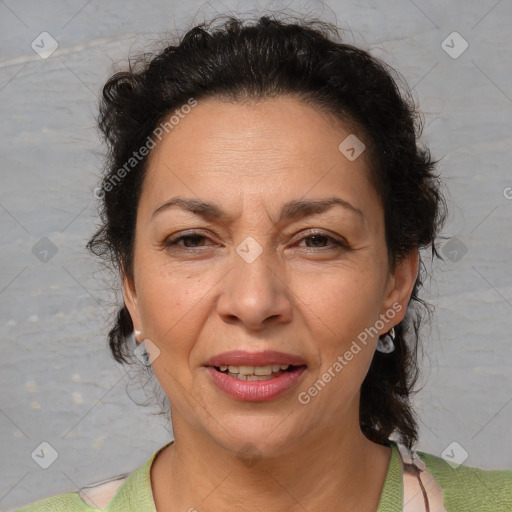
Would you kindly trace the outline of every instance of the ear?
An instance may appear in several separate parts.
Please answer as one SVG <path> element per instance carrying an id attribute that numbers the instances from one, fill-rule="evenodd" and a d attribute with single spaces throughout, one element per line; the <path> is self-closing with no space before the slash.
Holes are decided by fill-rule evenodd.
<path id="1" fill-rule="evenodd" d="M 122 286 L 124 303 L 130 314 L 135 331 L 138 330 L 142 330 L 142 326 L 139 308 L 138 305 L 137 298 L 134 281 L 133 277 L 129 276 L 122 272 L 121 276 L 122 278 Z"/>
<path id="2" fill-rule="evenodd" d="M 419 250 L 415 248 L 402 258 L 396 265 L 394 271 L 391 275 L 387 287 L 387 292 L 381 313 L 388 318 L 392 318 L 381 334 L 385 333 L 393 326 L 398 324 L 404 319 L 409 301 L 418 275 L 419 265 Z M 396 313 L 391 316 L 390 311 Z"/>

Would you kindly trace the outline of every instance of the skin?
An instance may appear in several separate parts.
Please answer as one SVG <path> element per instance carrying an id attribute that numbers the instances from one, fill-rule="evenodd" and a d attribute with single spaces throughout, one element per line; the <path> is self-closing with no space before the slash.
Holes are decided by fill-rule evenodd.
<path id="1" fill-rule="evenodd" d="M 351 132 L 348 124 L 337 121 L 295 98 L 283 96 L 254 103 L 229 103 L 214 99 L 203 100 L 152 150 L 137 213 L 133 278 L 123 275 L 124 298 L 140 340 L 150 339 L 160 352 L 152 365 L 157 379 L 170 400 L 175 443 L 162 451 L 153 464 L 150 477 L 158 512 L 197 510 L 205 511 L 278 510 L 376 511 L 391 456 L 390 449 L 365 439 L 358 424 L 360 388 L 375 352 L 376 336 L 305 406 L 298 401 L 298 393 L 311 387 L 350 347 L 359 334 L 399 303 L 403 309 L 379 331 L 383 334 L 403 319 L 418 270 L 418 251 L 413 251 L 390 272 L 385 239 L 383 207 L 370 180 L 367 153 L 350 162 L 337 147 Z M 268 403 L 241 402 L 227 396 L 215 386 L 203 365 L 213 355 L 234 349 L 253 351 L 272 349 L 301 356 L 309 367 L 295 388 Z M 282 207 L 287 201 L 320 199 L 337 196 L 361 211 L 361 215 L 341 206 L 302 218 L 277 222 Z M 231 217 L 225 221 L 209 220 L 175 206 L 152 215 L 159 206 L 176 196 L 216 203 Z M 250 264 L 239 256 L 235 249 L 250 235 L 262 247 L 262 254 Z M 236 454 L 247 442 L 255 446 L 260 458 L 249 467 Z M 166 248 L 164 241 L 194 229 L 207 238 L 186 239 Z M 311 230 L 349 245 L 345 248 L 324 237 L 311 239 Z"/>

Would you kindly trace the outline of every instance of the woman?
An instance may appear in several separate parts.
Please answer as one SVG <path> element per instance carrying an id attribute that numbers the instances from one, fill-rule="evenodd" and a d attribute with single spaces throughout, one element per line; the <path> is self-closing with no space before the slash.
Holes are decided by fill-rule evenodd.
<path id="1" fill-rule="evenodd" d="M 419 249 L 430 247 L 436 257 L 435 240 L 446 214 L 433 159 L 418 142 L 417 112 L 405 93 L 400 93 L 393 70 L 367 53 L 339 41 L 334 28 L 322 22 L 283 22 L 263 16 L 253 26 L 231 17 L 219 27 L 198 26 L 187 33 L 179 43 L 111 78 L 104 87 L 99 122 L 110 150 L 108 168 L 97 195 L 103 199 L 102 225 L 87 246 L 95 253 L 110 260 L 120 271 L 124 301 L 108 339 L 116 361 L 126 364 L 138 358 L 151 368 L 170 402 L 174 439 L 128 476 L 37 502 L 21 511 L 228 511 L 237 510 L 295 511 L 512 511 L 512 471 L 485 471 L 454 464 L 412 449 L 417 441 L 417 423 L 409 401 L 417 371 L 418 328 L 421 318 Z M 129 345 L 134 333 L 137 346 Z"/>

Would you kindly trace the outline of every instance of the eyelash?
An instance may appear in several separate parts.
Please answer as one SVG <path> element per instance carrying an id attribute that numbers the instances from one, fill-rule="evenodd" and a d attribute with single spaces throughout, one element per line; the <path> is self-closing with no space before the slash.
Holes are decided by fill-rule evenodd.
<path id="1" fill-rule="evenodd" d="M 195 249 L 205 247 L 203 246 L 189 247 L 179 244 L 180 241 L 192 238 L 198 237 L 211 240 L 211 238 L 199 231 L 195 231 L 187 234 L 183 234 L 177 237 L 167 239 L 163 242 L 163 246 L 170 248 L 177 246 L 186 251 L 194 251 Z M 299 241 L 306 240 L 315 237 L 320 237 L 331 241 L 333 245 L 346 250 L 350 249 L 349 245 L 344 241 L 338 240 L 331 236 L 320 232 L 311 232 L 307 235 L 302 237 Z M 328 250 L 328 247 L 305 247 L 309 250 L 313 250 L 317 249 L 322 250 Z"/>

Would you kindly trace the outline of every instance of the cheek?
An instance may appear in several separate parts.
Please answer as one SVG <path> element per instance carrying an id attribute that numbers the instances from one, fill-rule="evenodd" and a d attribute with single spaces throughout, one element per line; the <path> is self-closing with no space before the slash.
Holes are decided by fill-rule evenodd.
<path id="1" fill-rule="evenodd" d="M 173 393 L 178 381 L 188 382 L 190 378 L 191 355 L 209 316 L 209 297 L 219 279 L 214 272 L 208 271 L 197 272 L 169 266 L 156 257 L 152 262 L 147 257 L 145 267 L 139 274 L 138 293 L 142 324 L 146 337 L 156 344 L 160 352 L 158 357 L 152 364 L 155 375 L 166 393 Z"/>
<path id="2" fill-rule="evenodd" d="M 180 408 L 184 396 L 190 380 L 190 355 L 200 334 L 201 326 L 198 316 L 201 306 L 196 289 L 193 281 L 182 276 L 178 278 L 169 274 L 164 274 L 160 272 L 145 280 L 141 287 L 142 323 L 146 326 L 147 337 L 151 339 L 159 349 L 159 355 L 152 363 L 153 372 L 163 390 L 172 402 Z"/>
<path id="3" fill-rule="evenodd" d="M 341 405 L 348 403 L 358 390 L 367 372 L 373 357 L 375 340 L 371 338 L 375 334 L 368 330 L 379 318 L 382 300 L 382 288 L 381 281 L 372 271 L 349 269 L 339 269 L 330 275 L 314 276 L 295 285 L 296 293 L 305 301 L 300 306 L 307 320 L 309 335 L 314 342 L 313 348 L 316 362 L 312 372 L 310 385 L 320 379 L 329 389 L 322 393 L 325 398 L 330 397 Z M 323 387 L 321 382 L 317 387 Z"/>
<path id="4" fill-rule="evenodd" d="M 199 276 L 184 272 L 183 269 L 169 267 L 160 261 L 151 261 L 153 258 L 147 258 L 146 262 L 142 262 L 137 288 L 142 321 L 147 331 L 151 331 L 156 338 L 163 342 L 166 333 L 172 334 L 174 330 L 180 329 L 182 323 L 186 323 L 189 317 L 206 293 L 209 287 L 205 279 Z"/>
<path id="5" fill-rule="evenodd" d="M 301 276 L 295 281 L 294 292 L 301 299 L 298 304 L 304 303 L 306 311 L 310 311 L 312 317 L 316 317 L 319 328 L 323 328 L 326 335 L 330 334 L 341 341 L 358 334 L 367 327 L 373 324 L 378 317 L 383 299 L 383 287 L 379 278 L 370 270 L 349 268 L 351 269 L 337 269 L 329 273 L 305 276 Z"/>

